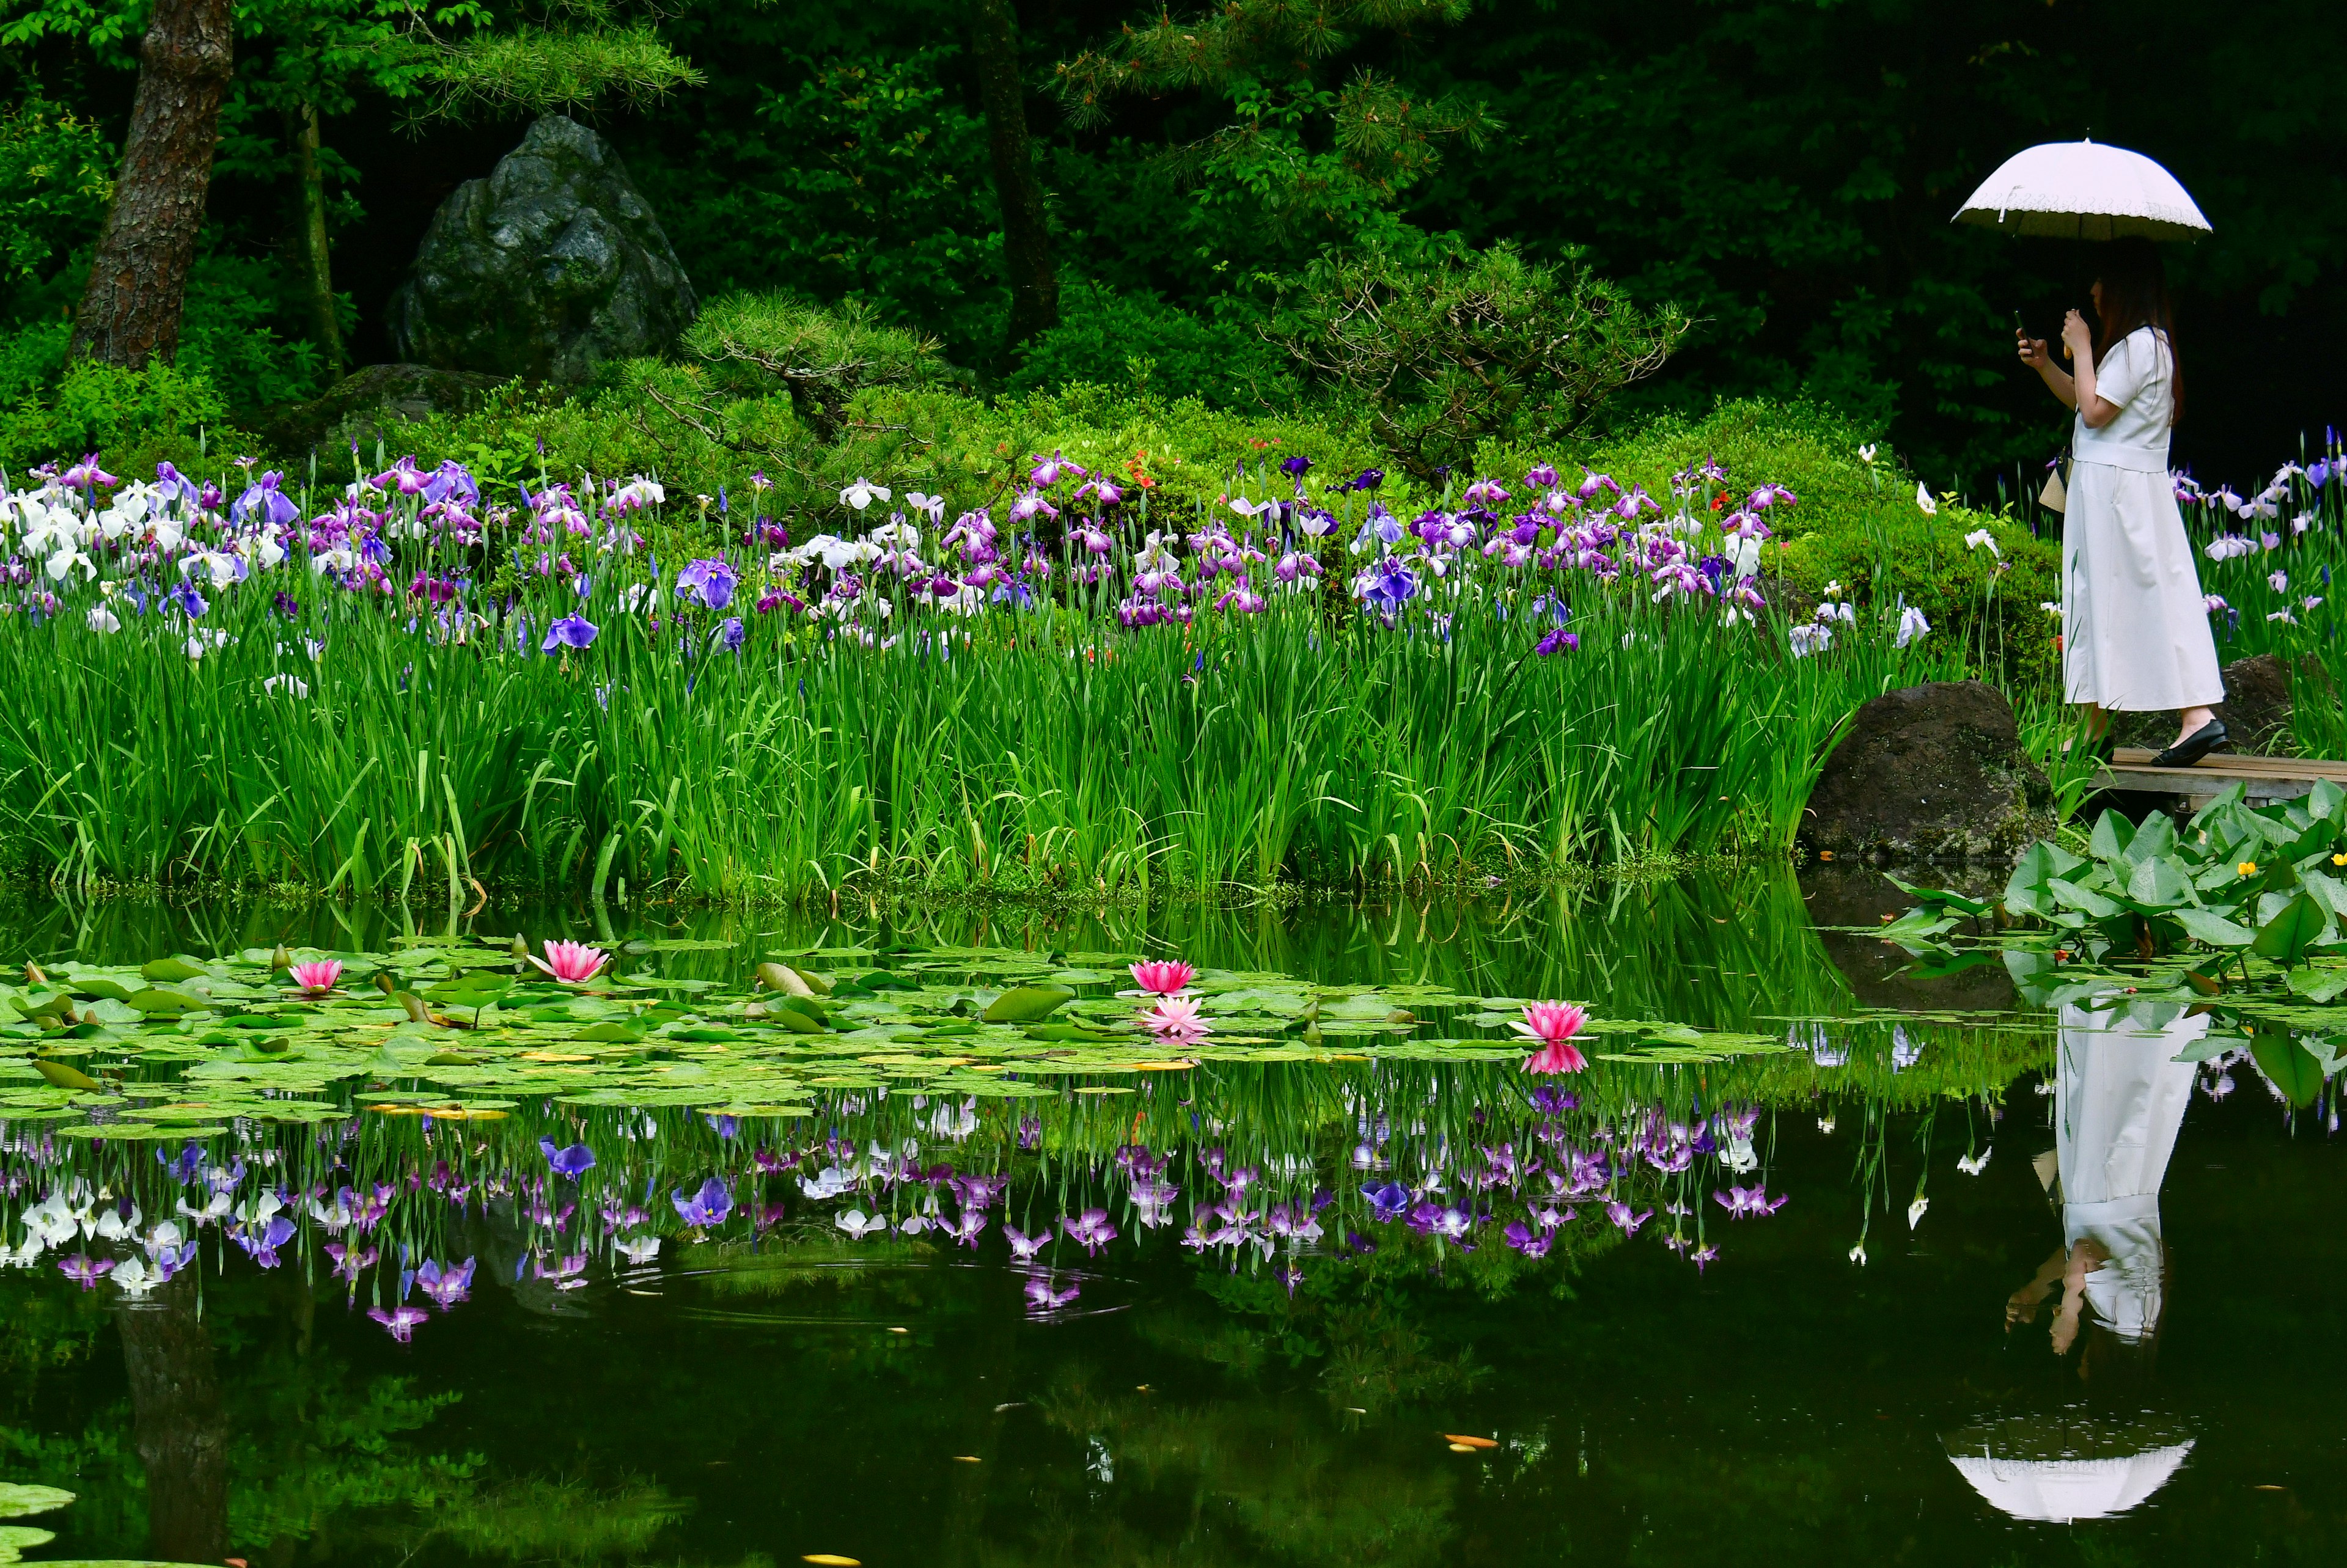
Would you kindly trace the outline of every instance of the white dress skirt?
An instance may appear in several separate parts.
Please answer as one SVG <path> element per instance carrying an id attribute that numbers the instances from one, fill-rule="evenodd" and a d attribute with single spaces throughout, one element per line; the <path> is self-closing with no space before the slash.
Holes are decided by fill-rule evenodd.
<path id="1" fill-rule="evenodd" d="M 2075 425 L 2062 549 L 2065 699 L 2123 712 L 2173 711 L 2217 703 L 2225 696 L 2215 645 L 2191 548 L 2167 468 L 2172 395 L 2167 343 L 2147 326 L 2111 347 L 2096 368 L 2096 395 L 2119 407 L 2119 415 L 2099 431 Z"/>
<path id="2" fill-rule="evenodd" d="M 2092 1011 L 2072 1004 L 2060 1009 L 2055 1106 L 2058 1166 L 2065 1247 L 2092 1240 L 2106 1259 L 2085 1278 L 2084 1295 L 2098 1318 L 2123 1339 L 2137 1340 L 2156 1333 L 2165 1308 L 2165 1253 L 2158 1194 L 2196 1081 L 2198 1065 L 2174 1060 L 2206 1036 L 2209 1020 L 2183 1014 L 2159 1025 L 2114 1010 Z"/>

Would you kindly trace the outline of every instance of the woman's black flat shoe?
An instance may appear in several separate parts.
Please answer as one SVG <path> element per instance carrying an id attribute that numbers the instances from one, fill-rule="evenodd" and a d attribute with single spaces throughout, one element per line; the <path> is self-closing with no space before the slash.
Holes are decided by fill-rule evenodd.
<path id="1" fill-rule="evenodd" d="M 2181 768 L 2194 766 L 2212 752 L 2229 747 L 2229 734 L 2221 721 L 2211 720 L 2209 723 L 2155 756 L 2147 765 L 2156 768 Z"/>

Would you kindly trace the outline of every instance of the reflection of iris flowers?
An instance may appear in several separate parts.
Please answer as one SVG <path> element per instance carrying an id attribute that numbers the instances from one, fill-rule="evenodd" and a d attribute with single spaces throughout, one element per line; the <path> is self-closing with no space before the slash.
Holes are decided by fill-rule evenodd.
<path id="1" fill-rule="evenodd" d="M 462 1265 L 443 1266 L 436 1260 L 426 1260 L 416 1271 L 415 1283 L 436 1306 L 446 1310 L 466 1299 L 476 1267 L 475 1258 L 468 1256 Z"/>
<path id="2" fill-rule="evenodd" d="M 727 1184 L 719 1177 L 712 1176 L 706 1181 L 697 1193 L 690 1195 L 681 1187 L 672 1194 L 672 1202 L 678 1213 L 687 1225 L 696 1229 L 709 1229 L 722 1225 L 732 1211 L 733 1198 Z"/>
<path id="3" fill-rule="evenodd" d="M 596 1156 L 585 1143 L 574 1143 L 565 1147 L 558 1147 L 550 1136 L 543 1136 L 539 1141 L 540 1150 L 555 1174 L 574 1180 L 596 1165 Z"/>
<path id="4" fill-rule="evenodd" d="M 428 1314 L 417 1307 L 400 1307 L 388 1311 L 382 1308 L 370 1308 L 367 1315 L 384 1327 L 395 1341 L 404 1344 L 412 1342 L 415 1328 L 428 1320 Z"/>

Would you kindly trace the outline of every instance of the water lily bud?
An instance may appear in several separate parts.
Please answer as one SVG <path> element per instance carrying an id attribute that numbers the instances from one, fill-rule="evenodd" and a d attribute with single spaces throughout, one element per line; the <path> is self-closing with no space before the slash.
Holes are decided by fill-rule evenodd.
<path id="1" fill-rule="evenodd" d="M 508 951 L 518 961 L 529 957 L 529 948 L 525 938 L 518 932 L 513 938 L 509 945 Z"/>
<path id="2" fill-rule="evenodd" d="M 281 942 L 272 952 L 271 965 L 272 971 L 282 971 L 292 968 L 293 961 L 290 949 Z"/>
<path id="3" fill-rule="evenodd" d="M 48 983 L 48 978 L 36 963 L 27 961 L 25 971 L 27 984 L 37 985 L 45 985 Z"/>
<path id="4" fill-rule="evenodd" d="M 760 963 L 755 969 L 756 980 L 762 987 L 793 996 L 810 998 L 816 994 L 806 980 L 792 968 L 780 963 L 769 961 Z"/>
<path id="5" fill-rule="evenodd" d="M 378 970 L 373 978 L 376 987 L 387 995 L 397 996 L 399 989 L 396 979 L 387 970 Z"/>

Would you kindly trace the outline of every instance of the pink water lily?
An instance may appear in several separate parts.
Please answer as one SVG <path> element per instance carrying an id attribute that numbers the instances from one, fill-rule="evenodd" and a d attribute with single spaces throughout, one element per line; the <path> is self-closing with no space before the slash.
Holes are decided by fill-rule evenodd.
<path id="1" fill-rule="evenodd" d="M 1187 1039 L 1211 1032 L 1212 1025 L 1203 1015 L 1202 1003 L 1194 999 L 1163 995 L 1155 1007 L 1141 1015 L 1141 1022 L 1160 1038 L 1171 1040 Z"/>
<path id="2" fill-rule="evenodd" d="M 600 949 L 582 944 L 548 939 L 544 944 L 546 958 L 529 956 L 529 961 L 559 981 L 574 984 L 586 982 L 599 973 L 609 960 L 609 954 Z"/>
<path id="3" fill-rule="evenodd" d="M 1523 1018 L 1510 1025 L 1524 1040 L 1539 1043 L 1541 1049 L 1523 1062 L 1523 1071 L 1540 1074 L 1580 1072 L 1588 1065 L 1582 1051 L 1569 1042 L 1586 1024 L 1586 1011 L 1579 1006 L 1565 1003 L 1536 1002 L 1526 1004 Z"/>
<path id="4" fill-rule="evenodd" d="M 1145 992 L 1160 996 L 1170 996 L 1181 991 L 1194 979 L 1197 972 L 1192 965 L 1179 960 L 1158 960 L 1132 964 L 1130 971 L 1137 986 Z"/>
<path id="5" fill-rule="evenodd" d="M 338 982 L 343 967 L 339 960 L 327 959 L 293 965 L 290 972 L 293 984 L 308 996 L 322 996 L 332 990 Z"/>

